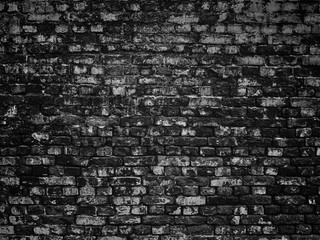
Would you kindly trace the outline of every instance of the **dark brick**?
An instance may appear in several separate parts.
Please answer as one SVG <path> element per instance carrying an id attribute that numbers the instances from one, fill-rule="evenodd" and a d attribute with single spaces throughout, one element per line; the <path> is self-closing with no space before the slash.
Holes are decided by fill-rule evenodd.
<path id="1" fill-rule="evenodd" d="M 262 196 L 256 195 L 243 195 L 245 196 L 240 196 L 240 203 L 245 204 L 271 204 L 272 200 L 271 196 L 267 196 L 261 195 Z"/>
<path id="2" fill-rule="evenodd" d="M 174 217 L 172 216 L 155 216 L 149 215 L 151 216 L 143 216 L 142 218 L 142 222 L 145 224 L 156 225 L 173 224 L 174 222 Z"/>
<path id="3" fill-rule="evenodd" d="M 228 197 L 214 197 L 209 196 L 208 198 L 207 196 L 207 204 L 210 205 L 219 205 L 234 204 L 238 204 L 239 202 L 239 201 L 238 197 L 232 197 L 234 196 Z"/>
<path id="4" fill-rule="evenodd" d="M 214 225 L 227 225 L 231 224 L 232 217 L 231 216 L 227 216 L 217 215 L 216 216 L 212 216 L 208 217 L 207 222 L 209 223 L 207 224 Z"/>

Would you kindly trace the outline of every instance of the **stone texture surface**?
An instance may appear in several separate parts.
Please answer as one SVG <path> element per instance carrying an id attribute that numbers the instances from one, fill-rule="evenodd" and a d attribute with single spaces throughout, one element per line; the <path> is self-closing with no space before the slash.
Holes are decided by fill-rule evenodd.
<path id="1" fill-rule="evenodd" d="M 320 239 L 320 10 L 320 0 L 184 0 L 1 0 L 0 5 L 0 240 L 69 240 L 73 239 L 96 240 L 241 240 L 281 240 Z"/>

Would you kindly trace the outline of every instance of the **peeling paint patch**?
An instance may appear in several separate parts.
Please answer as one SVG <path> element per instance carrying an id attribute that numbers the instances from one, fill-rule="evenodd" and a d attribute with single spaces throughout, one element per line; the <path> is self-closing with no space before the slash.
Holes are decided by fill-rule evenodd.
<path id="1" fill-rule="evenodd" d="M 38 114 L 33 116 L 32 115 L 31 122 L 34 124 L 39 125 L 49 123 L 49 121 L 48 117 L 45 116 L 41 113 Z"/>
<path id="2" fill-rule="evenodd" d="M 15 117 L 17 114 L 18 113 L 16 105 L 13 105 L 13 106 L 9 108 L 7 112 L 4 116 L 9 117 Z"/>
<path id="3" fill-rule="evenodd" d="M 36 132 L 31 135 L 35 140 L 36 140 L 40 142 L 42 140 L 49 140 L 49 134 L 47 133 Z"/>

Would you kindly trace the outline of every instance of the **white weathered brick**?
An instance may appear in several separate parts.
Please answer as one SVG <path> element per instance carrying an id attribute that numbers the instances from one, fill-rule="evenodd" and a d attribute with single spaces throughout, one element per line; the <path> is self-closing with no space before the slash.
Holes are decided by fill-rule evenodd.
<path id="1" fill-rule="evenodd" d="M 263 98 L 259 99 L 260 105 L 264 107 L 282 107 L 286 105 L 286 99 L 284 98 L 274 97 L 271 97 L 267 98 Z"/>
<path id="2" fill-rule="evenodd" d="M 192 157 L 191 162 L 191 166 L 204 166 L 213 167 L 222 166 L 223 164 L 223 159 L 219 157 Z"/>
<path id="3" fill-rule="evenodd" d="M 221 97 L 202 97 L 198 98 L 190 98 L 189 105 L 191 107 L 195 107 L 200 106 L 198 107 L 205 106 L 209 106 L 214 107 L 221 106 Z"/>
<path id="4" fill-rule="evenodd" d="M 298 186 L 305 186 L 306 184 L 306 179 L 301 177 L 282 177 L 278 179 L 277 182 L 280 185 L 289 185 L 293 186 L 291 185 Z"/>
<path id="5" fill-rule="evenodd" d="M 158 165 L 161 166 L 189 166 L 190 164 L 190 158 L 187 156 L 158 156 Z"/>
<path id="6" fill-rule="evenodd" d="M 6 235 L 10 235 L 15 234 L 14 229 L 14 227 L 12 226 L 0 226 L 0 236 L 1 234 Z"/>
<path id="7" fill-rule="evenodd" d="M 89 225 L 100 226 L 105 225 L 105 218 L 101 217 L 90 216 L 84 215 L 80 215 L 76 217 L 76 224 L 79 225 Z"/>
<path id="8" fill-rule="evenodd" d="M 237 186 L 242 185 L 242 179 L 239 177 L 221 177 L 211 180 L 211 186 L 219 186 L 217 187 L 224 186 Z"/>
<path id="9" fill-rule="evenodd" d="M 240 65 L 252 65 L 257 66 L 264 65 L 265 63 L 265 59 L 263 57 L 259 56 L 246 56 L 244 57 L 237 57 L 237 60 Z"/>
<path id="10" fill-rule="evenodd" d="M 179 205 L 186 205 L 184 206 L 193 205 L 205 205 L 206 203 L 206 198 L 203 196 L 194 196 L 190 197 L 180 196 L 176 199 L 176 203 Z"/>
<path id="11" fill-rule="evenodd" d="M 40 184 L 43 185 L 76 185 L 76 182 L 75 177 L 71 176 L 64 176 L 62 177 L 43 177 L 39 178 Z"/>
<path id="12" fill-rule="evenodd" d="M 197 23 L 199 21 L 199 17 L 195 15 L 185 15 L 185 14 L 181 16 L 170 16 L 170 19 L 169 17 L 168 22 L 173 23 L 181 24 L 192 23 Z"/>
<path id="13" fill-rule="evenodd" d="M 18 197 L 9 197 L 9 203 L 12 204 L 21 205 L 19 204 L 26 205 L 34 204 L 34 202 L 32 198 L 28 197 L 18 196 L 20 197 L 16 196 Z"/>
<path id="14" fill-rule="evenodd" d="M 283 154 L 283 148 L 268 148 L 268 156 L 282 156 Z"/>
<path id="15" fill-rule="evenodd" d="M 256 157 L 231 157 L 230 161 L 230 165 L 239 166 L 251 166 L 251 165 L 256 163 Z"/>
<path id="16" fill-rule="evenodd" d="M 140 202 L 140 197 L 120 196 L 122 197 L 114 197 L 113 199 L 113 203 L 116 205 L 138 205 Z"/>
<path id="17" fill-rule="evenodd" d="M 266 187 L 252 187 L 252 194 L 257 195 L 262 195 L 266 194 Z"/>

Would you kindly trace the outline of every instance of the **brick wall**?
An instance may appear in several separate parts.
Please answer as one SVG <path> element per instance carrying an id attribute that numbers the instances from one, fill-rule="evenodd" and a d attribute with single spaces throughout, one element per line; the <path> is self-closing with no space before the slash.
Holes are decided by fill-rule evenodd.
<path id="1" fill-rule="evenodd" d="M 217 0 L 213 1 L 125 0 L 1 0 L 0 8 L 0 240 L 69 240 L 74 239 L 97 240 L 180 240 L 188 239 L 211 240 L 313 240 L 320 239 L 320 108 L 320 0 Z"/>

